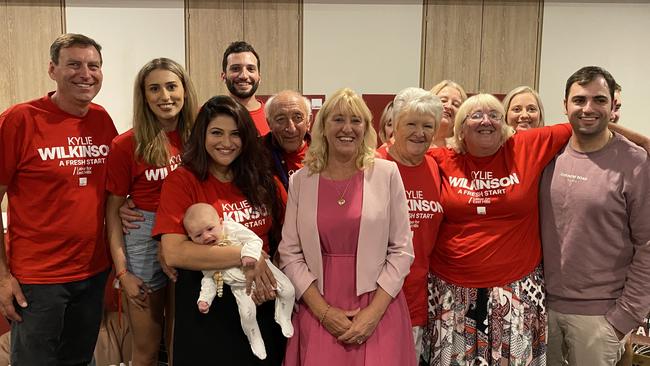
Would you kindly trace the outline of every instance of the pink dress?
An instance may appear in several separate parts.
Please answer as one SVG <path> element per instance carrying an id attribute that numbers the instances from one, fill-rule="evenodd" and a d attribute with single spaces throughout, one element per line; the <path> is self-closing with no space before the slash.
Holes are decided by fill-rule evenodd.
<path id="1" fill-rule="evenodd" d="M 299 310 L 293 315 L 294 335 L 288 342 L 284 365 L 321 366 L 357 366 L 366 365 L 387 366 L 402 365 L 407 366 L 416 365 L 415 353 L 408 310 L 402 291 L 390 304 L 372 335 L 361 345 L 350 345 L 339 342 L 325 329 L 302 301 L 298 302 Z M 348 182 L 334 181 L 320 177 L 319 184 L 317 221 L 323 259 L 324 289 L 324 298 L 330 305 L 346 310 L 366 307 L 372 301 L 373 291 L 356 296 L 356 257 L 363 196 L 363 173 L 359 172 L 352 180 L 344 195 L 346 202 L 342 207 L 337 203 Z"/>

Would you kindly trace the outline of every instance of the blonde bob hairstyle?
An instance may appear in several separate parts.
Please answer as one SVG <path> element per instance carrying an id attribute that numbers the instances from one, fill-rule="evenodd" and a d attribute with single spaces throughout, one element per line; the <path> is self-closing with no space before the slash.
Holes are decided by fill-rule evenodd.
<path id="1" fill-rule="evenodd" d="M 421 88 L 413 87 L 402 89 L 396 96 L 393 103 L 393 128 L 397 129 L 398 124 L 400 124 L 403 117 L 410 113 L 414 113 L 420 115 L 431 115 L 435 118 L 434 131 L 437 131 L 439 126 L 443 107 L 439 98 L 432 93 Z"/>
<path id="2" fill-rule="evenodd" d="M 363 169 L 371 167 L 374 162 L 377 135 L 371 123 L 372 115 L 362 98 L 352 90 L 348 88 L 338 89 L 332 96 L 328 97 L 317 115 L 311 134 L 312 140 L 303 163 L 309 170 L 310 174 L 320 173 L 327 166 L 328 162 L 329 147 L 325 134 L 325 123 L 333 114 L 346 114 L 359 117 L 362 119 L 365 128 L 364 137 L 358 152 L 357 151 L 356 165 L 358 169 Z"/>
<path id="3" fill-rule="evenodd" d="M 501 114 L 505 119 L 505 111 L 503 106 L 497 98 L 490 94 L 479 93 L 469 98 L 461 105 L 455 118 L 453 142 L 456 150 L 462 153 L 467 153 L 467 148 L 464 139 L 463 126 L 469 114 L 478 109 L 485 109 L 494 110 Z M 509 138 L 514 134 L 514 130 L 502 120 L 501 127 L 501 136 L 500 147 Z"/>
<path id="4" fill-rule="evenodd" d="M 432 87 L 431 91 L 434 95 L 438 95 L 439 92 L 446 87 L 450 87 L 454 88 L 458 90 L 461 96 L 461 101 L 463 102 L 467 100 L 468 96 L 462 86 L 455 82 L 450 80 L 444 80 Z"/>
<path id="5" fill-rule="evenodd" d="M 510 125 L 507 119 L 507 114 L 511 103 L 513 98 L 518 95 L 523 94 L 531 94 L 535 99 L 538 106 L 539 112 L 539 122 L 536 127 L 544 127 L 544 110 L 543 105 L 541 99 L 539 95 L 535 90 L 528 86 L 520 86 L 511 90 L 505 97 L 503 101 L 503 105 L 506 113 L 505 113 L 504 117 L 507 124 L 514 128 L 515 126 Z"/>
<path id="6" fill-rule="evenodd" d="M 184 146 L 188 139 L 197 114 L 198 108 L 196 92 L 190 77 L 182 66 L 173 60 L 166 58 L 156 58 L 145 64 L 138 73 L 134 84 L 133 102 L 133 128 L 135 139 L 135 155 L 148 164 L 160 167 L 168 164 L 170 158 L 168 149 L 169 143 L 167 136 L 156 116 L 151 110 L 146 99 L 145 88 L 145 79 L 154 70 L 166 70 L 175 74 L 181 81 L 184 91 L 184 105 L 179 114 L 176 130 L 179 134 L 182 143 Z"/>
<path id="7" fill-rule="evenodd" d="M 386 143 L 390 140 L 391 136 L 386 136 L 385 130 L 385 126 L 390 122 L 392 122 L 393 115 L 392 110 L 393 112 L 393 101 L 390 101 L 384 108 L 381 116 L 379 121 L 378 132 L 379 137 L 382 143 Z"/>

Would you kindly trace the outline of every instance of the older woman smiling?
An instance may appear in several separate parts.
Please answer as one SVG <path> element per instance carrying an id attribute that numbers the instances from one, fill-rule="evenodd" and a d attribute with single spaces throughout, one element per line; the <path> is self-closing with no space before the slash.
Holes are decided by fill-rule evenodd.
<path id="1" fill-rule="evenodd" d="M 437 164 L 432 157 L 425 155 L 439 126 L 442 113 L 442 102 L 430 92 L 419 88 L 407 88 L 398 93 L 394 100 L 393 113 L 395 143 L 389 147 L 387 151 L 379 152 L 380 157 L 396 162 L 405 187 L 408 203 L 415 258 L 403 287 L 409 309 L 416 351 L 416 358 L 420 358 L 423 330 L 427 321 L 427 278 L 430 258 L 442 218 L 443 211 L 440 202 L 440 177 Z"/>
<path id="2" fill-rule="evenodd" d="M 496 98 L 487 94 L 480 94 L 467 99 L 459 109 L 454 126 L 454 140 L 457 150 L 445 149 L 430 149 L 431 154 L 439 164 L 442 182 L 441 200 L 446 213 L 430 261 L 432 301 L 431 329 L 426 338 L 431 342 L 430 365 L 473 364 L 543 364 L 545 359 L 546 337 L 546 315 L 541 267 L 541 248 L 538 221 L 538 189 L 540 175 L 545 166 L 566 143 L 571 135 L 571 128 L 566 124 L 536 129 L 510 137 L 514 131 L 504 123 L 504 108 Z"/>

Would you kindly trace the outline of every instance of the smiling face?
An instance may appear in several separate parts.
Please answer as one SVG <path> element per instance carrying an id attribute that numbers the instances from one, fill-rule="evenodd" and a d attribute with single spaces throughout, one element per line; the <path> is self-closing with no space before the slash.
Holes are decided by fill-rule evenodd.
<path id="1" fill-rule="evenodd" d="M 534 95 L 530 93 L 522 93 L 512 97 L 507 113 L 507 121 L 508 125 L 516 129 L 517 131 L 530 129 L 539 127 L 540 117 L 540 108 Z"/>
<path id="2" fill-rule="evenodd" d="M 48 69 L 48 73 L 51 79 L 55 81 L 57 85 L 55 95 L 62 104 L 66 106 L 87 107 L 100 90 L 102 85 L 103 77 L 101 66 L 101 58 L 98 51 L 92 46 L 72 46 L 60 49 L 58 64 L 50 61 Z"/>
<path id="3" fill-rule="evenodd" d="M 585 85 L 581 85 L 576 82 L 571 85 L 565 105 L 565 111 L 573 129 L 574 134 L 584 137 L 596 136 L 607 133 L 607 126 L 612 115 L 613 105 L 607 83 L 604 77 L 599 76 Z"/>
<path id="4" fill-rule="evenodd" d="M 226 71 L 222 72 L 221 76 L 232 96 L 241 99 L 246 99 L 252 97 L 256 92 L 261 79 L 257 63 L 257 59 L 252 52 L 243 52 L 239 53 L 233 53 L 227 56 L 227 62 Z"/>
<path id="5" fill-rule="evenodd" d="M 462 127 L 462 135 L 465 141 L 466 148 L 469 153 L 475 156 L 488 156 L 494 154 L 501 145 L 502 141 L 503 117 L 497 110 L 485 106 L 475 108 L 468 114 Z"/>
<path id="6" fill-rule="evenodd" d="M 347 160 L 356 158 L 364 139 L 366 124 L 361 117 L 339 111 L 335 111 L 326 118 L 324 125 L 324 135 L 328 145 L 329 158 L 336 157 L 342 160 Z"/>
<path id="7" fill-rule="evenodd" d="M 389 150 L 395 153 L 405 161 L 400 161 L 403 163 L 409 162 L 414 163 L 419 163 L 422 159 L 429 148 L 435 132 L 435 119 L 433 115 L 410 112 L 401 115 L 399 122 L 396 125 L 394 133 L 395 141 Z"/>
<path id="8" fill-rule="evenodd" d="M 240 155 L 242 147 L 242 142 L 234 118 L 229 115 L 220 114 L 211 120 L 207 126 L 205 142 L 205 147 L 207 152 L 212 159 L 212 167 L 216 170 L 222 172 L 228 172 L 230 164 Z"/>
<path id="9" fill-rule="evenodd" d="M 446 138 L 452 135 L 455 117 L 462 103 L 462 97 L 459 90 L 450 86 L 446 86 L 436 94 L 440 99 L 443 105 L 443 112 L 439 129 L 449 132 L 446 134 Z"/>
<path id="10" fill-rule="evenodd" d="M 144 93 L 149 108 L 157 118 L 166 128 L 171 130 L 175 129 L 178 117 L 184 105 L 184 90 L 182 82 L 178 76 L 171 71 L 163 69 L 155 69 L 148 74 L 144 81 Z"/>
<path id="11" fill-rule="evenodd" d="M 274 138 L 285 152 L 295 152 L 303 145 L 306 132 L 309 130 L 309 111 L 305 109 L 307 107 L 301 96 L 291 93 L 280 93 L 273 100 L 273 109 L 270 114 L 268 122 Z"/>

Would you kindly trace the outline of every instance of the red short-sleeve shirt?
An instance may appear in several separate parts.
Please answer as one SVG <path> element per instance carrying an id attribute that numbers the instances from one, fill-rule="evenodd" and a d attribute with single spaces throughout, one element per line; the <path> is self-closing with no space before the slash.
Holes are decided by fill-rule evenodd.
<path id="1" fill-rule="evenodd" d="M 135 156 L 135 137 L 132 129 L 113 139 L 111 150 L 108 159 L 108 167 L 106 189 L 111 193 L 118 196 L 125 196 L 130 195 L 136 207 L 149 211 L 156 211 L 158 206 L 163 182 L 170 172 L 176 169 L 181 162 L 182 142 L 177 131 L 168 132 L 167 137 L 169 142 L 168 149 L 170 157 L 167 165 L 159 167 L 144 163 L 141 158 Z"/>
<path id="2" fill-rule="evenodd" d="M 567 142 L 573 132 L 568 124 L 562 124 L 519 132 L 507 141 L 495 154 L 485 157 L 475 157 L 467 153 L 459 154 L 449 149 L 437 148 L 428 150 L 440 165 L 442 184 L 442 203 L 445 213 L 431 259 L 430 270 L 445 281 L 465 287 L 481 288 L 505 285 L 521 278 L 531 272 L 541 261 L 541 248 L 539 228 L 538 199 L 539 180 L 544 167 Z"/>
<path id="3" fill-rule="evenodd" d="M 238 188 L 232 183 L 225 183 L 218 180 L 211 175 L 204 181 L 199 181 L 191 171 L 184 167 L 180 167 L 168 176 L 163 185 L 160 204 L 157 212 L 155 225 L 152 231 L 152 237 L 168 233 L 186 234 L 182 220 L 187 208 L 193 204 L 201 202 L 212 204 L 223 219 L 238 222 L 251 230 L 263 240 L 265 251 L 269 252 L 268 234 L 272 223 L 272 219 L 267 212 L 261 212 L 251 207 L 246 198 Z M 286 203 L 287 195 L 282 185 L 276 180 L 281 199 Z"/>

